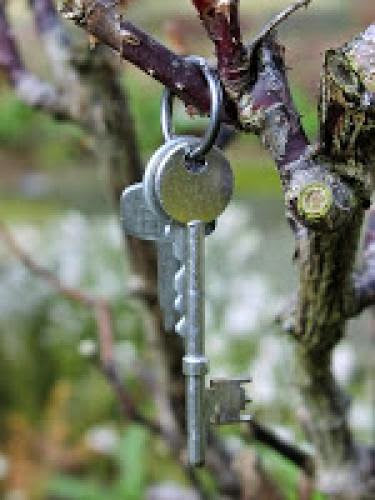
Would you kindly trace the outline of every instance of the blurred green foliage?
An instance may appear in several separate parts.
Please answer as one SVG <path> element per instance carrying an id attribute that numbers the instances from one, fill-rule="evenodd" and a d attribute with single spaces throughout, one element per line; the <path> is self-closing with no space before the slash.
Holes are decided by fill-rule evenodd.
<path id="1" fill-rule="evenodd" d="M 25 139 L 27 139 L 34 124 L 37 113 L 14 96 L 12 92 L 3 90 L 0 93 L 0 145 L 3 146 L 16 148 L 24 144 Z"/>
<path id="2" fill-rule="evenodd" d="M 316 138 L 318 131 L 318 121 L 317 102 L 310 96 L 300 87 L 295 85 L 291 87 L 291 89 L 293 98 L 297 109 L 301 115 L 302 119 L 302 123 L 307 134 L 312 143 Z"/>
<path id="3" fill-rule="evenodd" d="M 300 479 L 300 470 L 295 465 L 281 457 L 281 456 L 273 452 L 268 448 L 258 444 L 255 445 L 265 469 L 275 481 L 281 487 L 281 491 L 285 500 L 298 500 L 298 486 Z M 314 491 L 310 500 L 329 500 L 326 496 Z"/>
<path id="4" fill-rule="evenodd" d="M 69 162 L 81 160 L 87 150 L 85 146 L 84 135 L 80 128 L 70 123 L 57 122 L 45 114 L 34 110 L 22 102 L 10 91 L 1 90 L 0 95 L 0 148 L 9 149 L 32 159 L 32 163 L 38 168 L 59 168 Z"/>
<path id="5" fill-rule="evenodd" d="M 110 484 L 101 484 L 96 480 L 80 479 L 72 477 L 60 475 L 49 481 L 48 490 L 51 495 L 58 499 L 81 500 L 117 500 L 121 499 L 132 500 L 139 500 L 144 497 L 145 490 L 147 483 L 147 463 L 149 458 L 148 447 L 148 433 L 144 428 L 134 424 L 128 426 L 123 434 L 114 456 L 114 462 L 117 469 L 117 478 Z"/>

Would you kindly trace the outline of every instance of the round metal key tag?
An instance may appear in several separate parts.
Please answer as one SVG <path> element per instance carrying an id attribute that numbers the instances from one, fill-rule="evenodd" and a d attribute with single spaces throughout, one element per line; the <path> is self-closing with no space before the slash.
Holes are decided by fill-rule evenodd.
<path id="1" fill-rule="evenodd" d="M 219 149 L 213 147 L 205 156 L 203 160 L 197 160 L 189 158 L 188 153 L 199 145 L 200 139 L 193 137 L 178 137 L 169 148 L 166 148 L 163 155 L 159 156 L 159 164 L 155 173 L 155 190 L 156 196 L 164 212 L 175 221 L 185 224 L 193 220 L 199 220 L 203 222 L 210 222 L 217 218 L 225 209 L 231 199 L 233 191 L 233 174 L 229 163 Z"/>

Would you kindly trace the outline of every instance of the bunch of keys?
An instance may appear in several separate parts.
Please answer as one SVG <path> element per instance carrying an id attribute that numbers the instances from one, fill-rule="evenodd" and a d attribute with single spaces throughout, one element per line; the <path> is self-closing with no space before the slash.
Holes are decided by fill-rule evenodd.
<path id="1" fill-rule="evenodd" d="M 222 92 L 220 83 L 203 58 L 191 55 L 190 60 L 198 64 L 207 80 L 211 97 L 211 108 L 209 125 L 202 139 L 190 136 L 175 136 L 172 126 L 172 93 L 166 88 L 164 92 L 161 109 L 161 121 L 165 144 L 156 151 L 147 165 L 142 183 L 135 184 L 125 189 L 121 201 L 121 219 L 125 233 L 141 239 L 154 241 L 157 247 L 158 261 L 158 291 L 160 307 L 163 314 L 165 330 L 182 336 L 185 341 L 185 355 L 183 359 L 183 372 L 186 377 L 187 456 L 189 464 L 195 466 L 204 464 L 208 425 L 238 422 L 251 419 L 241 413 L 248 401 L 242 384 L 250 382 L 250 379 L 214 379 L 210 381 L 210 388 L 206 388 L 205 379 L 208 372 L 208 361 L 205 355 L 204 274 L 204 239 L 215 230 L 217 218 L 221 215 L 231 200 L 233 189 L 233 175 L 230 165 L 222 153 L 214 145 L 220 125 L 220 113 L 222 101 Z"/>

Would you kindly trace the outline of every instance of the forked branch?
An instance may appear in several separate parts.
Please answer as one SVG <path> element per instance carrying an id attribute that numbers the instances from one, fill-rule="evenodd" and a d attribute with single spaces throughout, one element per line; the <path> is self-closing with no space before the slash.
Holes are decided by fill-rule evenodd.
<path id="1" fill-rule="evenodd" d="M 206 29 L 210 38 L 214 43 L 216 52 L 218 71 L 222 82 L 229 95 L 233 98 L 242 93 L 243 87 L 249 82 L 249 73 L 250 61 L 248 52 L 242 42 L 239 15 L 239 0 L 192 0 Z"/>

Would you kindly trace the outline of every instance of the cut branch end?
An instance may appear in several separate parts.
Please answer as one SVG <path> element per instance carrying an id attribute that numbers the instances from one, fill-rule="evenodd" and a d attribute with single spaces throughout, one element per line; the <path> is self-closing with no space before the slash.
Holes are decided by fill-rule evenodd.
<path id="1" fill-rule="evenodd" d="M 302 217 L 308 221 L 318 221 L 326 217 L 333 204 L 333 195 L 331 190 L 327 185 L 320 183 L 315 183 L 305 187 L 301 192 L 298 201 L 298 211 L 301 217 Z"/>

